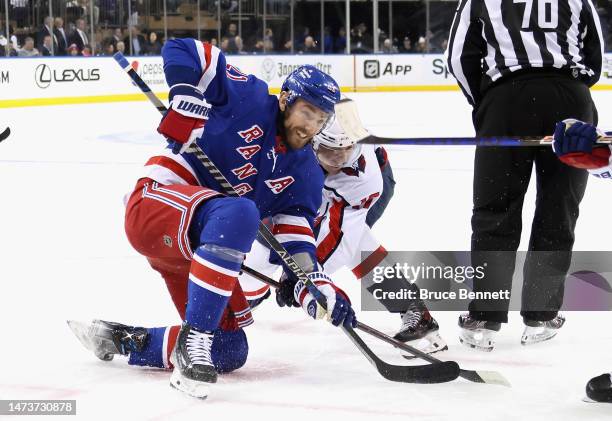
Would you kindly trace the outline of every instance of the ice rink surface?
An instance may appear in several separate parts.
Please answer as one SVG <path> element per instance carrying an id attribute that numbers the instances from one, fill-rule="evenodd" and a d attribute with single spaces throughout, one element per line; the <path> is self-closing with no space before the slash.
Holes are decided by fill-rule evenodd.
<path id="1" fill-rule="evenodd" d="M 131 367 L 120 357 L 109 363 L 99 361 L 81 346 L 65 324 L 66 319 L 88 320 L 95 317 L 149 327 L 180 323 L 161 279 L 129 245 L 123 231 L 123 195 L 131 189 L 148 157 L 164 146 L 155 130 L 160 116 L 148 102 L 8 109 L 0 109 L 0 129 L 9 124 L 14 134 L 0 145 L 1 208 L 0 213 L 0 322 L 3 340 L 0 349 L 0 399 L 77 399 L 77 420 L 221 420 L 242 419 L 265 420 L 329 419 L 360 420 L 603 420 L 612 418 L 612 405 L 582 403 L 587 379 L 612 369 L 612 315 L 608 313 L 569 313 L 565 326 L 555 340 L 527 348 L 519 345 L 523 324 L 517 313 L 501 331 L 496 350 L 489 354 L 469 350 L 458 343 L 457 313 L 435 313 L 450 350 L 437 356 L 456 360 L 466 369 L 498 370 L 511 381 L 513 388 L 475 384 L 463 380 L 437 385 L 414 385 L 389 382 L 381 378 L 341 332 L 326 323 L 309 320 L 301 311 L 281 309 L 270 299 L 254 313 L 256 323 L 246 329 L 250 344 L 249 361 L 240 371 L 220 377 L 206 402 L 190 398 L 169 387 L 169 372 Z M 390 159 L 398 182 L 395 197 L 374 231 L 388 250 L 469 250 L 473 147 L 405 147 L 390 149 Z M 372 131 L 387 136 L 449 136 L 472 135 L 470 110 L 459 92 L 375 93 L 349 95 L 358 101 L 363 120 Z M 609 218 L 612 183 L 591 178 L 582 206 L 576 234 L 575 250 L 612 250 L 612 225 Z M 399 326 L 399 317 L 385 313 L 359 312 L 360 319 L 392 335 Z M 612 92 L 594 92 L 603 127 L 612 128 Z M 533 187 L 525 201 L 522 249 L 526 247 L 534 204 Z M 406 363 L 392 347 L 364 338 L 388 362 Z M 335 278 L 358 303 L 359 287 L 348 271 Z"/>

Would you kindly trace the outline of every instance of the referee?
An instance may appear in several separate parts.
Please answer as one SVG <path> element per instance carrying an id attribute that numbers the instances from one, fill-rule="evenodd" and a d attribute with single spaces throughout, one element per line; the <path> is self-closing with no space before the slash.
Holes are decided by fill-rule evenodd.
<path id="1" fill-rule="evenodd" d="M 473 121 L 477 136 L 544 136 L 553 134 L 556 122 L 569 118 L 597 124 L 597 112 L 588 89 L 599 79 L 602 66 L 603 42 L 599 18 L 591 0 L 460 0 L 451 28 L 447 53 L 447 64 L 473 109 Z M 497 291 L 510 288 L 522 229 L 522 207 L 534 164 L 537 189 L 536 206 L 527 256 L 523 270 L 522 316 L 526 326 L 521 343 L 527 344 L 552 338 L 565 321 L 558 313 L 563 301 L 563 285 L 571 260 L 575 226 L 587 181 L 587 171 L 567 166 L 558 160 L 550 147 L 476 147 L 474 168 L 472 231 L 472 265 L 486 265 L 485 277 L 474 284 L 476 291 Z M 471 301 L 469 314 L 460 316 L 461 342 L 474 348 L 489 351 L 493 349 L 496 333 L 507 320 L 508 302 Z"/>

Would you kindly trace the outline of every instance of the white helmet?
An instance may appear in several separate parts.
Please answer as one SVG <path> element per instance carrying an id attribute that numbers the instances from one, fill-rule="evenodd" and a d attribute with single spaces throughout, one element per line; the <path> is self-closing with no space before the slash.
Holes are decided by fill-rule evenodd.
<path id="1" fill-rule="evenodd" d="M 354 156 L 359 154 L 359 148 L 355 148 L 356 139 L 352 139 L 346 134 L 335 115 L 332 115 L 327 123 L 321 131 L 314 136 L 312 143 L 318 160 L 322 164 L 328 167 L 339 169 L 351 162 Z"/>

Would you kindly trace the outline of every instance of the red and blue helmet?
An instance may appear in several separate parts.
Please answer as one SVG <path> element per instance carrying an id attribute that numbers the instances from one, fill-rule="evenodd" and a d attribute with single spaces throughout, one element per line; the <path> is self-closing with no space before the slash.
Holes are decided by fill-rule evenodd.
<path id="1" fill-rule="evenodd" d="M 334 114 L 334 106 L 340 99 L 340 90 L 338 84 L 332 77 L 311 65 L 302 65 L 288 75 L 282 85 L 281 90 L 289 93 L 287 104 L 291 105 L 296 99 L 301 98 L 316 107 L 330 114 Z"/>

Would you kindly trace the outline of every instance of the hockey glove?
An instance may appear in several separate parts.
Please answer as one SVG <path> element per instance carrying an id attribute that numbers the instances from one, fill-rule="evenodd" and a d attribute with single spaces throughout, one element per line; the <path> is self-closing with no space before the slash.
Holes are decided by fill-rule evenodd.
<path id="1" fill-rule="evenodd" d="M 554 135 L 553 150 L 562 162 L 570 166 L 583 169 L 594 169 L 604 167 L 609 164 L 609 159 L 611 154 L 610 149 L 607 145 L 596 146 L 596 141 L 599 136 L 605 136 L 605 133 L 591 125 L 574 119 L 567 119 L 556 124 Z"/>
<path id="2" fill-rule="evenodd" d="M 276 291 L 276 298 L 277 304 L 281 307 L 298 307 L 300 306 L 296 301 L 294 297 L 294 288 L 297 282 L 297 278 L 293 276 L 288 277 L 283 274 L 283 277 L 281 277 L 280 287 Z"/>
<path id="3" fill-rule="evenodd" d="M 157 131 L 166 137 L 173 153 L 177 154 L 185 152 L 190 145 L 197 139 L 202 136 L 204 124 L 208 114 L 209 107 L 205 102 L 202 93 L 196 88 L 190 85 L 184 84 L 179 84 L 173 86 L 170 90 L 170 107 L 163 117 Z"/>
<path id="4" fill-rule="evenodd" d="M 307 276 L 316 286 L 318 290 L 311 291 L 302 282 L 298 281 L 295 286 L 294 291 L 295 300 L 300 304 L 306 313 L 315 319 L 320 319 L 325 318 L 335 326 L 342 324 L 346 327 L 356 327 L 357 320 L 347 295 L 341 289 L 334 285 L 329 277 L 325 274 L 321 272 L 313 272 Z M 327 310 L 316 301 L 315 295 L 325 298 Z"/>

